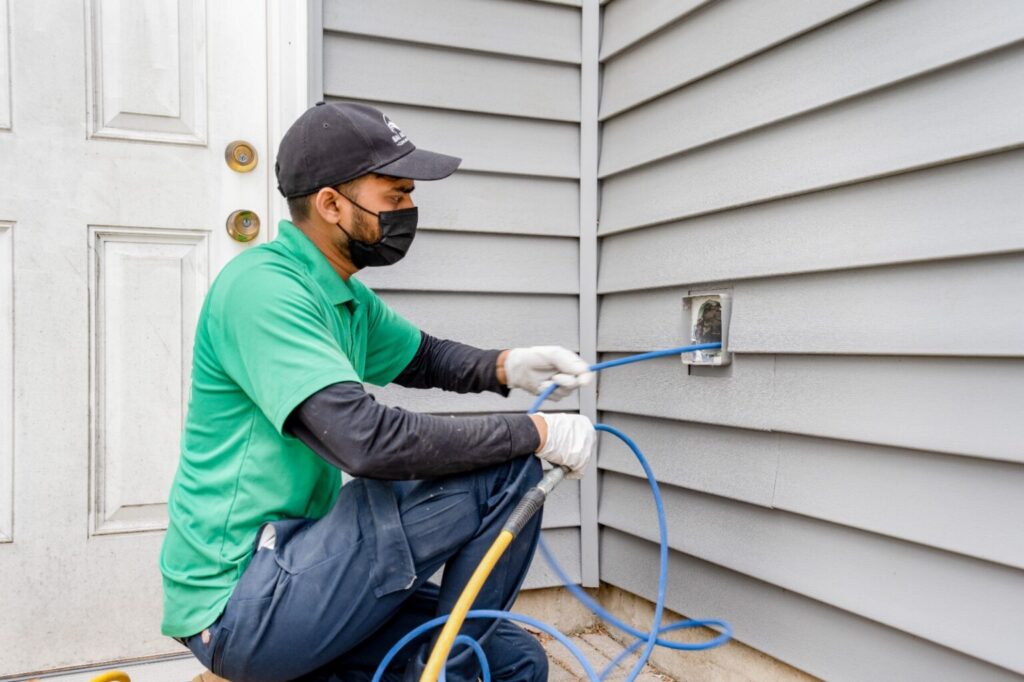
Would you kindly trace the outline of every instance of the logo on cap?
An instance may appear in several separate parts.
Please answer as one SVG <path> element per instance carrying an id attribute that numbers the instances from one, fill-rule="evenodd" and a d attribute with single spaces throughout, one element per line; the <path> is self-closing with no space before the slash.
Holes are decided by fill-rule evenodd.
<path id="1" fill-rule="evenodd" d="M 402 131 L 386 114 L 382 114 L 383 120 L 393 134 L 391 139 L 398 147 L 408 142 L 408 139 Z"/>

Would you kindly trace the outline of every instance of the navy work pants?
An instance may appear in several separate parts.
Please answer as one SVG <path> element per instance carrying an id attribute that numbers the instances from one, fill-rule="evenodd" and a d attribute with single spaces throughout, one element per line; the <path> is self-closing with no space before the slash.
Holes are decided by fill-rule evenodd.
<path id="1" fill-rule="evenodd" d="M 396 641 L 420 623 L 450 612 L 467 580 L 500 531 L 508 515 L 524 493 L 541 479 L 542 471 L 538 458 L 528 456 L 472 472 L 429 480 L 394 482 L 356 479 L 343 486 L 332 510 L 320 520 L 288 519 L 275 522 L 276 548 L 256 551 L 218 620 L 211 626 L 209 643 L 196 634 L 185 643 L 211 671 L 234 682 L 326 682 L 370 679 L 384 655 Z M 548 679 L 545 653 L 533 637 L 509 621 L 467 620 L 461 632 L 477 638 L 486 651 L 494 680 L 535 682 Z M 540 512 L 514 541 L 494 570 L 473 606 L 482 609 L 509 609 L 533 558 L 540 527 Z M 386 680 L 418 680 L 438 628 L 407 645 L 387 670 Z M 445 671 L 448 681 L 477 680 L 480 668 L 470 648 L 459 646 Z M 427 581 L 443 564 L 444 572 L 440 587 Z"/>

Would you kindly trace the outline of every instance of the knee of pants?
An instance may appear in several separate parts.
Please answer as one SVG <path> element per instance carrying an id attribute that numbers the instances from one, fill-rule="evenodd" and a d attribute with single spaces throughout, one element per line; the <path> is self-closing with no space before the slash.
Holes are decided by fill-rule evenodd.
<path id="1" fill-rule="evenodd" d="M 500 680 L 531 681 L 541 682 L 548 679 L 548 660 L 544 648 L 535 637 L 513 623 L 505 622 L 499 626 L 495 639 L 504 643 L 506 652 L 512 655 L 507 658 L 499 653 L 495 658 L 498 665 L 492 672 L 495 678 Z"/>
<path id="2" fill-rule="evenodd" d="M 537 682 L 546 681 L 549 673 L 546 652 L 538 641 L 528 634 L 521 644 L 521 660 L 519 664 L 522 668 L 521 677 L 517 676 L 517 679 L 532 680 Z"/>
<path id="3" fill-rule="evenodd" d="M 483 499 L 504 495 L 520 495 L 540 481 L 543 475 L 543 468 L 539 459 L 533 455 L 524 455 L 499 464 L 495 464 L 486 468 L 463 474 L 471 484 L 483 493 Z"/>
<path id="4" fill-rule="evenodd" d="M 533 455 L 528 455 L 516 460 L 512 461 L 514 468 L 513 470 L 520 488 L 524 490 L 531 488 L 539 482 L 543 476 L 544 472 L 540 459 Z"/>
<path id="5" fill-rule="evenodd" d="M 484 496 L 480 501 L 492 508 L 500 505 L 516 503 L 524 494 L 541 480 L 544 472 L 539 459 L 532 455 L 527 455 L 495 466 L 490 472 L 478 479 Z"/>

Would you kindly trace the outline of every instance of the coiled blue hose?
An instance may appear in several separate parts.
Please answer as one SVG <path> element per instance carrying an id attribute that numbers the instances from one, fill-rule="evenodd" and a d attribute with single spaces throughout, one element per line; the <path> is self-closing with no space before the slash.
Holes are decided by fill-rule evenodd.
<path id="1" fill-rule="evenodd" d="M 588 676 L 592 680 L 598 680 L 597 674 L 583 654 L 568 637 L 553 627 L 541 621 L 526 615 L 506 611 L 494 610 L 471 610 L 466 614 L 466 619 L 475 619 L 484 618 L 509 620 L 530 625 L 552 636 L 565 646 L 580 662 Z M 400 639 L 387 653 L 379 665 L 371 682 L 380 682 L 385 670 L 400 650 L 421 634 L 444 624 L 449 619 L 446 614 L 426 622 L 412 630 Z M 466 640 L 473 639 L 466 636 L 460 635 Z"/>
<path id="2" fill-rule="evenodd" d="M 579 661 L 591 681 L 600 682 L 622 661 L 643 644 L 644 650 L 627 678 L 631 682 L 639 675 L 656 645 L 675 650 L 700 650 L 709 649 L 726 643 L 732 636 L 731 626 L 725 621 L 714 619 L 681 621 L 665 626 L 660 625 L 663 614 L 667 586 L 668 556 L 667 524 L 662 497 L 652 469 L 636 443 L 623 432 L 612 426 L 598 423 L 594 425 L 596 430 L 610 433 L 624 442 L 637 458 L 643 469 L 652 492 L 658 517 L 660 546 L 658 593 L 652 627 L 646 634 L 624 622 L 603 608 L 575 584 L 556 561 L 541 537 L 540 544 L 542 554 L 569 591 L 589 609 L 606 622 L 638 639 L 621 653 L 598 675 L 583 654 L 566 636 L 547 624 L 527 616 L 496 610 L 475 610 L 468 613 L 466 618 L 495 618 L 516 621 L 531 625 L 552 636 L 565 646 Z M 595 372 L 636 362 L 694 351 L 721 348 L 721 343 L 707 343 L 667 349 L 624 357 L 591 365 L 590 370 Z M 379 682 L 389 664 L 403 647 L 420 635 L 446 622 L 449 616 L 441 616 L 425 623 L 409 632 L 389 650 L 375 672 L 372 682 Z M 719 626 L 723 631 L 717 637 L 702 643 L 678 643 L 662 639 L 658 636 L 664 632 L 702 626 Z M 459 635 L 454 642 L 468 645 L 480 660 L 484 682 L 490 682 L 490 672 L 486 657 L 479 643 L 465 635 Z M 558 386 L 552 384 L 540 394 L 527 413 L 534 414 Z M 444 680 L 443 670 L 440 680 Z"/>
<path id="3" fill-rule="evenodd" d="M 481 672 L 482 682 L 491 682 L 491 677 L 489 663 L 485 653 L 478 641 L 466 635 L 458 634 L 453 641 L 452 653 L 456 646 L 461 643 L 466 644 L 469 648 L 473 650 L 481 666 Z M 443 666 L 437 682 L 446 682 L 446 672 Z"/>

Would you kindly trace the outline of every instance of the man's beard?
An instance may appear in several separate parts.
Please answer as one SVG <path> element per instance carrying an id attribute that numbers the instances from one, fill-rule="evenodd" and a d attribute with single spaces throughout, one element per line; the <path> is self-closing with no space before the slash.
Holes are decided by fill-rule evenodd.
<path id="1" fill-rule="evenodd" d="M 349 230 L 353 239 L 366 242 L 372 241 L 366 238 L 374 236 L 371 232 L 373 226 L 368 219 L 363 210 L 355 208 Z M 336 246 L 341 254 L 350 262 L 352 262 L 352 257 L 349 245 L 349 238 L 344 231 L 339 230 L 340 236 L 336 242 Z"/>

